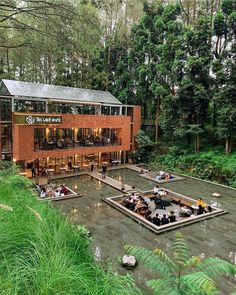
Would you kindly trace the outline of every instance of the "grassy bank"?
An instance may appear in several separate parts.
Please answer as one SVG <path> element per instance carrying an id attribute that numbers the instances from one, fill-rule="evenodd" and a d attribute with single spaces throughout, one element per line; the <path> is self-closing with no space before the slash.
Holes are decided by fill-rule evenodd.
<path id="1" fill-rule="evenodd" d="M 112 294 L 140 294 L 139 290 L 135 289 L 132 280 L 127 277 L 122 277 L 115 274 L 109 266 L 103 267 L 95 263 L 89 248 L 89 239 L 86 235 L 83 227 L 73 225 L 57 212 L 50 204 L 40 202 L 34 197 L 29 189 L 29 184 L 26 178 L 16 175 L 12 167 L 10 170 L 1 172 L 0 179 L 0 189 L 1 193 L 0 204 L 0 295 L 20 295 L 58 295 L 63 294 L 70 295 L 77 294 L 81 295 Z"/>
<path id="2" fill-rule="evenodd" d="M 216 182 L 236 188 L 236 152 L 229 155 L 223 153 L 218 151 L 207 151 L 191 154 L 179 154 L 176 152 L 171 152 L 167 154 L 163 155 L 154 155 L 151 161 L 151 165 L 155 167 L 162 166 L 177 172 L 187 174 L 191 176 L 199 177 L 199 178 Z"/>

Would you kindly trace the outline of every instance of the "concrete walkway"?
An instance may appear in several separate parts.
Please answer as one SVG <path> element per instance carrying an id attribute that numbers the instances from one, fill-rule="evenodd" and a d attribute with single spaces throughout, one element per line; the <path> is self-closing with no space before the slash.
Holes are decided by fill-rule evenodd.
<path id="1" fill-rule="evenodd" d="M 121 187 L 122 183 L 119 181 L 107 176 L 106 177 L 104 180 L 102 177 L 102 173 L 97 172 L 93 172 L 91 173 L 87 173 L 91 176 L 111 186 L 121 191 Z M 135 190 L 132 187 L 126 184 L 124 184 L 124 185 L 125 190 L 122 191 L 126 192 L 132 192 Z"/>

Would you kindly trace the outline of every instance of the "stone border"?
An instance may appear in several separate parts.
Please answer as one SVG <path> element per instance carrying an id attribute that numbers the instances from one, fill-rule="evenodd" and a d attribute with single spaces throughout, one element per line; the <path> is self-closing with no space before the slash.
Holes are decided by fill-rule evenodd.
<path id="1" fill-rule="evenodd" d="M 185 217 L 187 218 L 182 220 L 167 224 L 168 225 L 157 226 L 147 220 L 143 217 L 128 209 L 118 203 L 117 200 L 119 200 L 124 196 L 122 195 L 117 195 L 119 196 L 103 198 L 102 200 L 108 204 L 115 208 L 121 212 L 147 228 L 152 231 L 158 234 L 172 230 L 195 223 L 196 223 L 200 221 L 208 219 L 225 214 L 229 213 L 228 212 L 218 208 L 214 207 L 212 212 L 202 214 L 189 217 Z M 187 196 L 179 194 L 169 190 L 165 189 L 168 193 L 173 195 L 180 199 L 185 200 L 192 203 L 196 203 L 197 201 Z M 152 191 L 146 191 L 145 194 L 153 193 L 152 192 Z"/>

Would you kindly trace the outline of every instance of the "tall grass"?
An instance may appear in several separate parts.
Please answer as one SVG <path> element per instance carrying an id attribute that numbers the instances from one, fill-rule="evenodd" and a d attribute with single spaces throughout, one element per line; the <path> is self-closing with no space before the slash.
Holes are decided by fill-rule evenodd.
<path id="1" fill-rule="evenodd" d="M 72 224 L 58 213 L 50 204 L 42 203 L 34 197 L 28 187 L 29 183 L 26 178 L 16 175 L 10 169 L 10 173 L 3 172 L 4 175 L 0 175 L 0 205 L 0 248 L 0 295 L 58 295 L 62 294 L 71 295 L 77 294 L 82 295 L 94 295 L 98 294 L 111 295 L 141 294 L 139 290 L 135 288 L 132 279 L 126 276 L 119 276 L 115 274 L 111 267 L 103 268 L 95 263 L 89 247 L 89 239 L 84 234 L 83 228 Z M 7 206 L 13 209 L 7 211 Z"/>

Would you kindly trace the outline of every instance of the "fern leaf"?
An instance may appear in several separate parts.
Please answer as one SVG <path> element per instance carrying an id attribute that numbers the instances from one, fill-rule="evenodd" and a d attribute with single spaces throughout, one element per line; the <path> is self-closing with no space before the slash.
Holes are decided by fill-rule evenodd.
<path id="1" fill-rule="evenodd" d="M 173 256 L 175 261 L 178 261 L 178 265 L 179 264 L 182 266 L 188 259 L 189 261 L 190 256 L 189 252 L 189 248 L 187 244 L 183 238 L 183 235 L 179 232 L 177 232 L 175 236 L 175 240 L 173 244 L 172 251 L 173 249 Z"/>
<path id="2" fill-rule="evenodd" d="M 181 277 L 180 280 L 181 285 L 183 285 L 193 290 L 193 292 L 195 292 L 199 290 L 199 294 L 202 291 L 206 292 L 206 294 L 212 294 L 216 289 L 215 283 L 214 282 L 206 273 L 202 272 L 195 272 Z"/>
<path id="3" fill-rule="evenodd" d="M 178 287 L 173 284 L 174 282 L 174 281 L 168 278 L 166 279 L 151 280 L 147 281 L 147 285 L 154 290 L 156 294 L 161 295 L 162 295 L 170 294 L 175 295 L 173 294 L 178 295 L 180 294 L 177 289 L 176 287 Z M 176 293 L 173 293 L 174 292 Z"/>
<path id="4" fill-rule="evenodd" d="M 206 259 L 197 267 L 202 271 L 206 272 L 210 277 L 216 277 L 220 275 L 230 274 L 231 275 L 235 275 L 236 273 L 236 267 L 232 264 L 226 261 L 216 257 L 211 257 Z"/>
<path id="5" fill-rule="evenodd" d="M 199 256 L 192 256 L 189 260 L 184 263 L 183 268 L 185 271 L 189 268 L 196 267 L 198 267 L 202 262 Z"/>
<path id="6" fill-rule="evenodd" d="M 170 260 L 166 254 L 166 256 L 162 255 L 161 256 L 157 255 L 156 250 L 152 251 L 152 250 L 145 249 L 141 247 L 127 245 L 124 247 L 126 252 L 132 255 L 137 259 L 143 262 L 146 267 L 155 271 L 159 273 L 164 277 L 168 276 L 175 275 L 175 266 L 171 260 L 171 258 Z M 164 261 L 161 260 L 161 257 L 165 257 Z"/>

